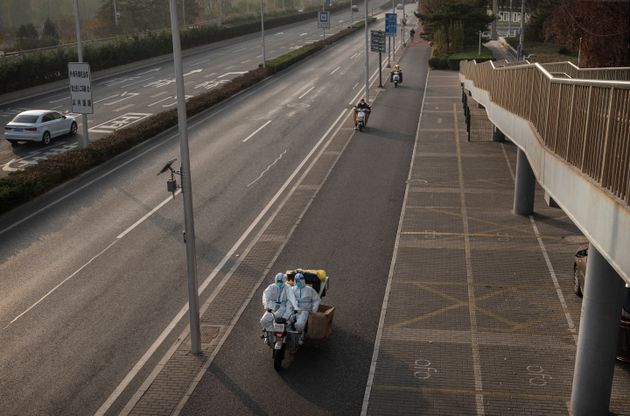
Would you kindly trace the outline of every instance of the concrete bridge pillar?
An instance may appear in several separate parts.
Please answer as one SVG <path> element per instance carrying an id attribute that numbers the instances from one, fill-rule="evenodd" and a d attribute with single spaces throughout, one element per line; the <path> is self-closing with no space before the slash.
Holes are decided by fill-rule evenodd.
<path id="1" fill-rule="evenodd" d="M 528 215 L 533 213 L 535 193 L 536 180 L 535 176 L 524 151 L 519 148 L 517 154 L 514 201 L 513 210 L 515 215 Z"/>
<path id="2" fill-rule="evenodd" d="M 578 340 L 571 399 L 571 415 L 576 416 L 608 416 L 620 321 L 620 316 L 624 294 L 624 282 L 593 245 L 589 245 L 587 267 Z"/>

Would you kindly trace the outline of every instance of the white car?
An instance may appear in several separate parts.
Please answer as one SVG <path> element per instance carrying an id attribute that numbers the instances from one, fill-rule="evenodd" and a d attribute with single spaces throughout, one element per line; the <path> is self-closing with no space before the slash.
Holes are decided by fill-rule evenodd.
<path id="1" fill-rule="evenodd" d="M 404 7 L 402 3 L 398 3 L 396 7 L 396 9 L 401 10 L 404 8 Z"/>
<path id="2" fill-rule="evenodd" d="M 48 110 L 31 110 L 20 113 L 4 127 L 4 136 L 13 146 L 19 141 L 39 141 L 46 145 L 50 144 L 51 139 L 68 134 L 74 135 L 77 131 L 77 123 L 74 117 L 64 115 L 56 111 Z"/>

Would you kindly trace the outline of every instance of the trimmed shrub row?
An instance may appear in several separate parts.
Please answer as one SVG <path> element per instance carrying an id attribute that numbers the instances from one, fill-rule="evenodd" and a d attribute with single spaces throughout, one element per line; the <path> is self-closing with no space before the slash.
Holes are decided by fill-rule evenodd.
<path id="1" fill-rule="evenodd" d="M 117 131 L 90 144 L 89 149 L 75 149 L 52 157 L 22 171 L 12 172 L 6 177 L 0 179 L 0 214 L 8 211 L 44 193 L 66 181 L 118 155 L 172 127 L 177 126 L 177 109 L 172 109 L 149 117 L 129 127 Z M 201 112 L 220 102 L 303 59 L 317 51 L 363 27 L 363 21 L 328 38 L 303 47 L 267 62 L 267 67 L 252 70 L 211 91 L 190 98 L 187 102 L 187 113 L 189 117 Z"/>

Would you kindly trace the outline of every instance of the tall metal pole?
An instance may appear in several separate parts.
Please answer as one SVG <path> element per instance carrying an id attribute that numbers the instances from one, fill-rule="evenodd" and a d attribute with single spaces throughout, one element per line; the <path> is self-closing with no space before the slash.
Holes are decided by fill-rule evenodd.
<path id="1" fill-rule="evenodd" d="M 263 61 L 262 65 L 264 69 L 266 66 L 266 56 L 265 41 L 264 20 L 264 0 L 260 0 L 260 5 L 261 27 L 261 33 L 262 41 L 261 39 L 262 47 L 262 57 Z"/>
<path id="2" fill-rule="evenodd" d="M 118 17 L 117 4 L 116 0 L 113 0 L 114 16 L 114 21 L 115 27 L 118 27 Z"/>
<path id="3" fill-rule="evenodd" d="M 186 24 L 186 20 L 185 5 L 185 0 L 182 0 L 182 19 L 183 25 L 185 28 Z"/>
<path id="4" fill-rule="evenodd" d="M 523 59 L 524 49 L 524 31 L 525 9 L 525 0 L 521 0 L 521 11 L 520 30 L 519 47 L 518 60 L 519 60 Z"/>
<path id="5" fill-rule="evenodd" d="M 395 39 L 396 41 L 396 32 L 394 31 L 392 38 L 392 60 L 395 60 L 395 56 L 396 44 Z M 394 4 L 394 0 L 392 0 L 392 13 L 396 13 L 395 5 Z"/>
<path id="6" fill-rule="evenodd" d="M 83 57 L 81 40 L 80 27 L 80 17 L 78 0 L 74 0 L 75 24 L 76 33 L 77 41 L 77 46 L 78 62 L 83 62 Z M 85 149 L 89 146 L 88 129 L 88 119 L 87 114 L 82 114 L 82 126 L 83 132 L 80 144 L 81 149 Z"/>
<path id="7" fill-rule="evenodd" d="M 369 103 L 369 52 L 368 19 L 368 0 L 365 0 L 365 16 L 364 23 L 365 45 L 365 101 Z"/>
<path id="8" fill-rule="evenodd" d="M 351 23 L 350 25 L 352 28 L 353 24 L 353 2 L 354 1 L 350 0 L 350 12 L 351 10 L 350 17 Z"/>
<path id="9" fill-rule="evenodd" d="M 193 354 L 200 354 L 201 350 L 198 289 L 196 271 L 195 236 L 193 211 L 192 186 L 187 131 L 187 121 L 182 56 L 176 0 L 169 0 L 173 48 L 175 75 L 177 90 L 177 106 L 180 141 L 182 193 L 183 197 L 185 224 L 185 235 L 187 266 L 190 326 L 191 338 L 191 350 Z"/>
<path id="10" fill-rule="evenodd" d="M 508 21 L 508 37 L 511 37 L 511 31 L 512 13 L 512 0 L 510 0 L 509 4 Z"/>

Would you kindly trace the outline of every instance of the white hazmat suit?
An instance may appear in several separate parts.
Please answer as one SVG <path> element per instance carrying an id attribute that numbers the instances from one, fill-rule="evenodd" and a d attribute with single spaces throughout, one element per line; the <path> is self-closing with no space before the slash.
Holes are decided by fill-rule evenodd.
<path id="1" fill-rule="evenodd" d="M 292 304 L 288 302 L 289 294 L 291 288 L 285 283 L 285 275 L 282 273 L 278 273 L 274 278 L 274 283 L 270 284 L 264 291 L 262 297 L 262 302 L 265 312 L 261 318 L 260 322 L 263 329 L 269 331 L 273 330 L 273 324 L 274 316 L 288 319 L 293 310 Z M 270 311 L 269 310 L 273 311 L 273 315 Z"/>
<path id="2" fill-rule="evenodd" d="M 298 332 L 303 332 L 308 319 L 309 313 L 318 311 L 320 301 L 320 297 L 316 290 L 311 287 L 306 285 L 304 277 L 300 272 L 295 277 L 296 284 L 291 288 L 292 292 L 290 297 L 290 301 L 297 314 L 296 318 L 295 327 Z"/>

